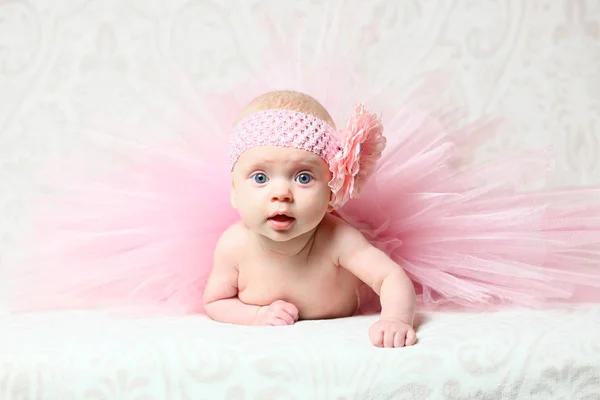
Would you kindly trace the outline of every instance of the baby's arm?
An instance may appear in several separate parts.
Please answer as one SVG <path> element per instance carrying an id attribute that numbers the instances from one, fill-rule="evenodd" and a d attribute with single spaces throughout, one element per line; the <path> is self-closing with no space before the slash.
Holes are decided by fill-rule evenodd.
<path id="1" fill-rule="evenodd" d="M 218 241 L 214 254 L 214 266 L 205 289 L 203 299 L 205 312 L 211 319 L 221 322 L 242 325 L 293 325 L 298 319 L 298 311 L 295 305 L 279 300 L 267 306 L 249 305 L 241 301 L 238 297 L 238 258 L 241 253 L 243 240 L 236 226 L 226 231 Z"/>
<path id="2" fill-rule="evenodd" d="M 379 295 L 382 309 L 380 321 L 373 326 L 370 333 L 371 339 L 375 345 L 383 347 L 398 347 L 415 344 L 416 336 L 413 327 L 415 312 L 415 293 L 413 284 L 402 268 L 391 259 L 382 251 L 371 245 L 359 231 L 341 221 L 335 230 L 335 241 L 338 252 L 338 261 L 341 266 L 347 269 L 368 285 Z"/>
<path id="3" fill-rule="evenodd" d="M 220 322 L 244 325 L 253 325 L 258 312 L 261 307 L 244 304 L 238 299 L 238 278 L 237 257 L 239 253 L 239 235 L 233 228 L 225 232 L 218 241 L 214 254 L 214 264 L 204 292 L 203 298 L 205 311 L 210 318 Z"/>

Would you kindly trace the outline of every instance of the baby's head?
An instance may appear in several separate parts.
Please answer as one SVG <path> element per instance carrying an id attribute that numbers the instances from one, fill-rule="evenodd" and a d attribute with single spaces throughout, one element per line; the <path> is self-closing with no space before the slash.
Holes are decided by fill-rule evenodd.
<path id="1" fill-rule="evenodd" d="M 307 94 L 291 91 L 277 91 L 264 94 L 252 100 L 238 118 L 231 139 L 229 163 L 232 173 L 232 205 L 238 209 L 242 218 L 252 228 L 270 232 L 270 237 L 287 237 L 309 231 L 317 226 L 327 212 L 340 207 L 351 198 L 358 197 L 363 184 L 374 169 L 375 162 L 380 156 L 385 145 L 380 118 L 366 111 L 361 104 L 354 109 L 344 129 L 338 131 L 329 113 L 317 100 Z"/>
<path id="2" fill-rule="evenodd" d="M 309 95 L 292 91 L 268 92 L 251 101 L 238 118 L 232 139 L 230 162 L 232 173 L 232 203 L 249 227 L 274 240 L 287 240 L 309 232 L 317 226 L 329 210 L 332 193 L 329 184 L 332 174 L 329 168 L 329 161 L 340 149 L 333 121 L 326 109 L 316 100 Z"/>
<path id="3" fill-rule="evenodd" d="M 290 110 L 311 115 L 324 121 L 335 129 L 335 125 L 333 120 L 324 106 L 311 96 L 300 92 L 288 90 L 281 90 L 266 93 L 259 96 L 252 100 L 240 114 L 237 119 L 236 123 L 248 116 L 261 111 L 270 110 Z"/>

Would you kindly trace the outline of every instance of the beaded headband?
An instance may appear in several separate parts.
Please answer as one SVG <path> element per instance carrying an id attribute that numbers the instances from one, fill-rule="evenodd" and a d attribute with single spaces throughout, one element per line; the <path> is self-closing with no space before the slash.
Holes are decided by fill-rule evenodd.
<path id="1" fill-rule="evenodd" d="M 329 166 L 332 176 L 329 185 L 332 191 L 330 204 L 334 209 L 342 206 L 351 198 L 358 198 L 364 183 L 372 173 L 376 162 L 380 157 L 386 143 L 380 118 L 366 111 L 360 104 L 355 109 L 348 121 L 346 129 L 336 130 L 324 121 L 312 115 L 287 109 L 275 109 L 259 111 L 244 118 L 234 127 L 230 142 L 229 164 L 232 171 L 240 155 L 251 148 L 259 146 L 274 146 L 289 147 L 313 152 L 322 158 Z"/>
<path id="2" fill-rule="evenodd" d="M 337 138 L 337 133 L 331 126 L 324 121 L 312 115 L 290 110 L 280 109 L 273 109 L 256 112 L 241 120 L 234 128 L 231 142 L 229 163 L 232 170 L 240 155 L 245 151 L 257 146 L 274 146 L 291 147 L 310 151 L 318 155 L 328 163 L 339 150 L 341 144 Z"/>

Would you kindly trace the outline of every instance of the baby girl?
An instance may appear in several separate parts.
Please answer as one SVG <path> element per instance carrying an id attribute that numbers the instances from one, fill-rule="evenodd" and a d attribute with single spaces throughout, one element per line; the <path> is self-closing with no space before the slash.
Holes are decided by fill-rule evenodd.
<path id="1" fill-rule="evenodd" d="M 299 320 L 347 317 L 357 314 L 365 300 L 365 284 L 380 297 L 381 317 L 369 330 L 370 341 L 377 347 L 401 347 L 415 344 L 416 338 L 413 323 L 415 311 L 415 296 L 414 287 L 402 268 L 381 251 L 370 244 L 360 232 L 331 213 L 348 198 L 337 190 L 340 179 L 354 179 L 356 172 L 343 175 L 337 167 L 348 152 L 344 152 L 343 136 L 337 131 L 330 115 L 320 103 L 306 94 L 288 91 L 266 93 L 252 101 L 240 116 L 232 137 L 231 154 L 231 202 L 242 219 L 223 233 L 215 249 L 213 269 L 204 293 L 205 312 L 214 320 L 226 323 L 250 325 L 291 325 Z M 356 111 L 356 118 L 372 115 L 360 107 Z M 377 124 L 376 133 L 382 143 L 381 126 Z M 361 169 L 370 167 L 366 161 Z"/>

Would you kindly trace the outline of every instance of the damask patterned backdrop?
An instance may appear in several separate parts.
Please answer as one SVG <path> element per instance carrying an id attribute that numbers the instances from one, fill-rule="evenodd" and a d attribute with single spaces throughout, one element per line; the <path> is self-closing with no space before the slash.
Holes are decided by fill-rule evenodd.
<path id="1" fill-rule="evenodd" d="M 317 36 L 324 7 L 333 3 L 320 0 L 285 1 L 277 0 L 217 1 L 213 0 L 3 0 L 0 7 L 0 256 L 9 257 L 12 241 L 26 228 L 27 202 L 39 188 L 31 182 L 32 173 L 43 168 L 47 160 L 76 149 L 89 116 L 99 109 L 133 120 L 142 118 L 140 92 L 173 74 L 174 61 L 191 77 L 195 90 L 225 89 L 251 73 L 256 58 L 267 45 L 265 31 L 258 28 L 267 17 L 285 38 L 301 20 L 308 38 Z M 367 77 L 384 69 L 400 90 L 427 71 L 443 69 L 453 72 L 453 101 L 467 106 L 473 116 L 490 113 L 506 118 L 499 135 L 479 151 L 483 158 L 546 143 L 554 145 L 557 153 L 556 169 L 548 184 L 600 184 L 600 0 L 443 0 L 409 1 L 378 0 L 369 2 L 348 1 L 343 17 L 345 45 L 361 42 L 368 50 L 352 61 Z M 161 90 L 154 90 L 153 96 L 161 97 Z"/>

